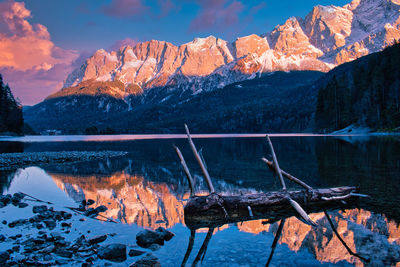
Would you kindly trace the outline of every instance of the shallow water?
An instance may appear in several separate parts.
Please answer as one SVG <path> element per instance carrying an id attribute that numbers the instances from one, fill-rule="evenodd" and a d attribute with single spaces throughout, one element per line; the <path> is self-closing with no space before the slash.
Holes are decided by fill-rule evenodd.
<path id="1" fill-rule="evenodd" d="M 154 229 L 160 226 L 168 228 L 177 235 L 158 251 L 154 252 L 164 266 L 177 266 L 183 261 L 191 231 L 185 227 L 183 207 L 188 196 L 188 185 L 172 147 L 173 143 L 180 147 L 192 172 L 196 177 L 196 192 L 206 192 L 206 187 L 186 141 L 179 139 L 108 140 L 69 139 L 74 142 L 47 140 L 24 142 L 0 141 L 0 152 L 19 152 L 81 150 L 120 150 L 129 152 L 128 156 L 122 158 L 64 165 L 59 164 L 39 168 L 34 166 L 14 171 L 0 171 L 0 189 L 4 193 L 23 192 L 54 203 L 58 207 L 72 206 L 84 199 L 94 199 L 97 205 L 104 205 L 109 208 L 105 215 L 120 221 L 119 225 L 91 220 L 76 231 L 75 236 L 89 228 L 96 233 L 117 232 L 116 237 L 105 242 L 135 243 L 135 234 L 144 227 Z M 317 136 L 288 136 L 280 135 L 271 138 L 282 169 L 300 178 L 313 187 L 320 188 L 348 185 L 360 186 L 361 193 L 370 195 L 370 198 L 362 199 L 358 205 L 346 210 L 336 210 L 329 213 L 339 233 L 350 248 L 363 256 L 371 258 L 372 264 L 386 266 L 400 264 L 400 136 L 343 136 L 339 137 Z M 197 149 L 201 148 L 216 190 L 225 194 L 239 194 L 243 192 L 261 192 L 280 190 L 279 182 L 259 159 L 270 154 L 262 137 L 211 138 L 195 139 Z M 319 226 L 314 228 L 304 224 L 294 217 L 288 218 L 285 223 L 270 266 L 364 265 L 357 257 L 350 255 L 333 233 L 323 211 L 309 215 Z M 270 248 L 279 223 L 265 224 L 262 219 L 235 224 L 225 225 L 215 230 L 209 243 L 202 265 L 236 266 L 264 266 L 270 255 Z M 193 251 L 187 263 L 193 262 L 209 229 L 197 230 Z M 0 216 L 15 217 L 21 216 L 25 209 L 9 209 L 1 211 Z M 296 185 L 288 183 L 289 189 L 297 189 Z"/>

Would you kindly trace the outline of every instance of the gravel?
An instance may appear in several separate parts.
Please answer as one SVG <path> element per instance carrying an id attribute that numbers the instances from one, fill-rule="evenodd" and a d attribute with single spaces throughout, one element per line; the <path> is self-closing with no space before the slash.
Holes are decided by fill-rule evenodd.
<path id="1" fill-rule="evenodd" d="M 6 153 L 0 154 L 0 170 L 13 169 L 25 167 L 35 165 L 35 166 L 42 165 L 57 163 L 68 163 L 82 161 L 89 161 L 103 159 L 113 157 L 118 157 L 123 156 L 127 154 L 127 152 L 117 151 L 97 151 L 93 152 L 85 151 L 61 151 L 59 152 L 34 152 L 12 153 Z"/>

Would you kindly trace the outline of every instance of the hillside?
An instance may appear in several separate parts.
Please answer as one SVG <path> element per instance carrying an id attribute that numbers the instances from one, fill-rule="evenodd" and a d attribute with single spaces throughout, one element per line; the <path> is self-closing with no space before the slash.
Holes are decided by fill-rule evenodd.
<path id="1" fill-rule="evenodd" d="M 149 94 L 122 99 L 115 98 L 108 95 L 75 95 L 51 98 L 27 110 L 25 116 L 28 123 L 35 126 L 34 130 L 59 129 L 66 133 L 85 133 L 86 128 L 95 126 L 100 132 L 110 128 L 119 133 L 158 133 L 181 132 L 183 123 L 189 123 L 192 130 L 204 132 L 257 132 L 271 130 L 278 132 L 303 131 L 312 129 L 312 119 L 318 91 L 310 84 L 318 80 L 324 74 L 320 72 L 302 71 L 293 72 L 276 72 L 262 75 L 262 77 L 236 83 L 214 91 L 201 93 L 189 98 L 181 91 L 166 96 L 155 91 L 154 95 Z"/>
<path id="2" fill-rule="evenodd" d="M 329 132 L 345 128 L 350 125 L 357 125 L 371 128 L 373 130 L 399 130 L 400 122 L 400 43 L 388 48 L 381 52 L 375 53 L 355 61 L 343 65 L 339 67 L 327 74 L 327 78 L 324 85 L 319 92 L 316 113 L 316 127 L 318 131 Z"/>
<path id="3" fill-rule="evenodd" d="M 23 129 L 23 125 L 22 108 L 18 102 L 14 98 L 10 88 L 8 84 L 4 84 L 2 75 L 0 73 L 0 134 L 16 133 L 18 134 L 22 133 Z"/>

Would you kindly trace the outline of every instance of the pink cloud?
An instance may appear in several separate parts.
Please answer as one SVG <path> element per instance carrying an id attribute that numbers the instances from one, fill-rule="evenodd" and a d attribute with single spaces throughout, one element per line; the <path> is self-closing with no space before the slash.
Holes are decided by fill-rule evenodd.
<path id="1" fill-rule="evenodd" d="M 122 40 L 117 40 L 114 44 L 107 48 L 106 50 L 110 52 L 113 51 L 115 51 L 124 46 L 129 46 L 134 47 L 138 42 L 138 40 L 130 38 L 126 38 Z"/>
<path id="2" fill-rule="evenodd" d="M 17 70 L 14 68 L 0 68 L 0 72 L 3 76 L 4 80 L 9 84 L 14 96 L 20 100 L 23 105 L 30 105 L 35 104 L 41 101 L 50 94 L 62 88 L 63 81 L 68 73 L 72 71 L 71 65 L 65 64 L 57 64 L 47 70 L 42 69 L 40 70 L 31 69 L 27 70 Z"/>
<path id="3" fill-rule="evenodd" d="M 204 0 L 196 2 L 202 7 L 199 13 L 191 23 L 189 27 L 189 31 L 203 31 L 213 29 L 224 29 L 233 26 L 239 22 L 239 13 L 243 11 L 244 7 L 242 3 L 238 1 L 224 0 Z"/>
<path id="4" fill-rule="evenodd" d="M 63 49 L 57 46 L 51 41 L 49 32 L 45 26 L 40 24 L 31 24 L 28 20 L 31 16 L 31 12 L 26 8 L 24 2 L 16 2 L 11 0 L 0 3 L 0 72 L 9 83 L 16 96 L 20 98 L 24 104 L 43 97 L 43 93 L 55 89 L 60 83 L 70 69 L 71 63 L 78 57 L 78 53 L 75 51 Z"/>
<path id="5" fill-rule="evenodd" d="M 100 11 L 104 14 L 108 16 L 117 17 L 130 17 L 138 15 L 142 15 L 144 13 L 148 11 L 148 7 L 143 4 L 141 0 L 112 0 L 109 4 L 105 5 L 100 8 Z"/>
<path id="6" fill-rule="evenodd" d="M 171 11 L 178 10 L 179 10 L 179 7 L 171 0 L 157 0 L 158 5 L 160 8 L 160 17 L 164 17 L 168 15 Z"/>

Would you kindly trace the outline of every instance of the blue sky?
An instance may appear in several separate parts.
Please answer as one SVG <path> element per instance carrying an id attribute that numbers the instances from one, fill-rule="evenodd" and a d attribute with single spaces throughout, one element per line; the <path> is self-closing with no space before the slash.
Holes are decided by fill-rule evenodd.
<path id="1" fill-rule="evenodd" d="M 46 25 L 54 43 L 65 49 L 90 50 L 109 47 L 118 40 L 129 38 L 140 41 L 145 41 L 153 39 L 168 41 L 176 45 L 191 41 L 195 37 L 213 35 L 232 42 L 237 37 L 254 33 L 261 34 L 270 31 L 278 24 L 284 23 L 286 19 L 292 16 L 299 16 L 303 17 L 316 5 L 343 5 L 349 2 L 344 0 L 314 0 L 298 1 L 294 0 L 264 1 L 247 0 L 243 1 L 170 1 L 171 5 L 170 10 L 165 10 L 163 14 L 161 1 L 132 1 L 128 0 L 120 2 L 129 2 L 133 5 L 139 2 L 147 8 L 133 8 L 130 13 L 110 15 L 105 12 L 110 7 L 111 1 L 49 0 L 31 0 L 25 2 L 26 8 L 32 11 L 31 22 Z M 216 14 L 225 18 L 231 16 L 237 15 L 238 20 L 224 23 L 223 18 L 208 26 L 200 27 L 191 27 L 193 21 L 208 8 L 214 9 Z M 236 2 L 242 5 L 229 14 L 221 12 Z"/>
<path id="2" fill-rule="evenodd" d="M 94 0 L 87 1 L 79 0 L 0 0 L 0 69 L 5 81 L 9 83 L 14 95 L 25 105 L 36 104 L 52 93 L 61 89 L 68 74 L 83 63 L 85 59 L 98 49 L 103 48 L 107 50 L 117 49 L 123 44 L 132 44 L 153 39 L 167 41 L 177 45 L 192 41 L 196 37 L 204 37 L 212 35 L 232 42 L 238 37 L 269 32 L 278 24 L 282 24 L 291 16 L 305 17 L 316 5 L 334 5 L 341 6 L 350 2 L 350 0 L 307 0 L 303 1 L 287 0 L 272 1 L 238 0 Z"/>

